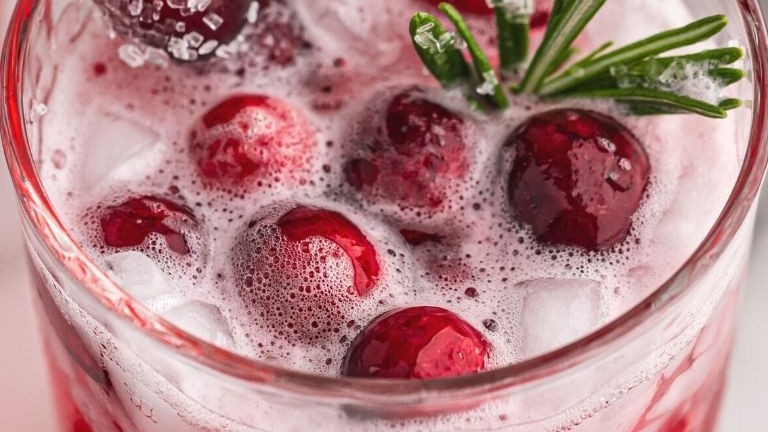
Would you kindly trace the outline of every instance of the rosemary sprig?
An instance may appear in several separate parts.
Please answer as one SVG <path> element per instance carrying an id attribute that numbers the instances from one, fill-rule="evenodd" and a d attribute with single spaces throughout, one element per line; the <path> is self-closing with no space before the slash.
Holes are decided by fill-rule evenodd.
<path id="1" fill-rule="evenodd" d="M 572 43 L 607 0 L 561 0 L 555 2 L 554 15 L 545 35 L 541 45 L 537 51 L 519 88 L 519 92 L 532 93 L 537 93 L 542 82 L 553 69 L 553 65 L 562 59 L 563 53 L 571 48 Z"/>
<path id="2" fill-rule="evenodd" d="M 591 61 L 603 53 L 607 50 L 613 45 L 613 41 L 609 41 L 600 46 L 591 52 L 581 60 L 573 64 L 570 68 L 578 68 L 583 67 L 587 63 Z"/>
<path id="3" fill-rule="evenodd" d="M 588 98 L 611 99 L 626 105 L 632 113 L 641 115 L 684 113 L 694 113 L 714 118 L 724 118 L 727 111 L 743 105 L 739 99 L 719 99 L 713 94 L 699 97 L 685 84 L 693 79 L 711 80 L 707 84 L 719 90 L 744 79 L 744 71 L 732 65 L 745 56 L 741 48 L 716 48 L 683 55 L 661 56 L 666 52 L 706 40 L 720 32 L 728 23 L 726 16 L 717 15 L 701 19 L 685 26 L 659 33 L 619 48 L 612 49 L 612 42 L 607 42 L 577 61 L 571 61 L 577 51 L 572 44 L 607 0 L 554 0 L 548 27 L 540 46 L 533 56 L 520 82 L 499 82 L 499 77 L 461 15 L 453 6 L 442 2 L 438 8 L 452 21 L 460 37 L 465 41 L 472 60 L 472 69 L 454 43 L 435 51 L 430 44 L 420 43 L 418 38 L 439 42 L 454 39 L 433 15 L 417 13 L 411 21 L 411 32 L 416 47 L 426 66 L 444 86 L 474 85 L 477 93 L 488 95 L 495 106 L 504 109 L 509 103 L 503 87 L 515 93 L 524 93 L 542 98 Z M 510 1 L 490 0 L 495 8 L 500 64 L 503 78 L 513 78 L 523 69 L 528 52 L 530 24 L 530 14 L 533 10 L 531 0 Z"/>
<path id="4" fill-rule="evenodd" d="M 447 3 L 440 3 L 439 8 L 454 25 L 458 33 L 467 45 L 467 48 L 473 60 L 476 75 L 480 81 L 480 85 L 477 88 L 477 92 L 484 95 L 489 95 L 498 108 L 505 109 L 509 107 L 509 102 L 500 84 L 499 78 L 490 63 L 487 56 L 482 49 L 462 16 L 455 7 Z"/>
<path id="5" fill-rule="evenodd" d="M 562 52 L 559 58 L 555 59 L 551 65 L 549 70 L 547 71 L 547 75 L 550 75 L 556 72 L 566 64 L 578 53 L 578 49 L 574 47 L 571 47 L 567 50 Z"/>
<path id="6" fill-rule="evenodd" d="M 511 76 L 515 75 L 521 71 L 527 59 L 530 45 L 530 21 L 535 8 L 535 0 L 524 0 L 521 6 L 515 8 L 504 4 L 502 0 L 492 0 L 491 4 L 495 7 L 495 16 L 497 31 L 498 47 L 501 71 Z"/>
<path id="7" fill-rule="evenodd" d="M 447 32 L 437 18 L 428 13 L 420 12 L 413 16 L 410 23 L 410 32 L 414 47 L 425 66 L 440 83 L 446 88 L 453 88 L 469 80 L 471 74 L 469 66 L 461 52 L 455 45 L 455 36 Z"/>
<path id="8" fill-rule="evenodd" d="M 723 87 L 736 82 L 744 77 L 744 72 L 740 69 L 723 67 L 734 63 L 744 57 L 744 51 L 739 48 L 724 48 L 704 51 L 695 54 L 669 57 L 653 57 L 628 66 L 623 66 L 611 68 L 609 74 L 619 79 L 632 77 L 645 81 L 648 85 L 657 82 L 664 76 L 675 72 L 675 69 L 680 69 L 693 64 L 700 69 L 705 70 L 710 77 L 720 79 Z"/>
<path id="9" fill-rule="evenodd" d="M 727 115 L 724 109 L 703 101 L 671 92 L 646 88 L 605 88 L 607 89 L 580 90 L 559 94 L 556 98 L 608 99 L 632 105 L 651 105 L 651 106 L 690 112 L 713 118 L 725 118 Z"/>
<path id="10" fill-rule="evenodd" d="M 570 68 L 558 76 L 546 80 L 536 92 L 542 96 L 552 95 L 564 91 L 588 80 L 616 66 L 629 64 L 673 49 L 690 45 L 708 39 L 721 31 L 727 24 L 727 17 L 720 15 L 716 15 L 698 21 L 680 28 L 660 33 L 650 37 L 602 55 L 583 63 L 577 68 Z"/>

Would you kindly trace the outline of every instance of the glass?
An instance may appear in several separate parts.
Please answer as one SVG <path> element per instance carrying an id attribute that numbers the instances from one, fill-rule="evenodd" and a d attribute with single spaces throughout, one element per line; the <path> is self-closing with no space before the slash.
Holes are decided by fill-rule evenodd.
<path id="1" fill-rule="evenodd" d="M 146 432 L 214 431 L 381 430 L 447 430 L 488 431 L 557 431 L 706 432 L 714 429 L 723 389 L 741 287 L 745 275 L 758 192 L 768 157 L 768 134 L 766 130 L 768 53 L 764 23 L 756 0 L 691 0 L 687 2 L 697 13 L 725 11 L 733 20 L 720 42 L 738 39 L 748 45 L 751 84 L 742 85 L 740 97 L 751 100 L 751 109 L 738 112 L 743 135 L 738 143 L 744 154 L 742 170 L 728 202 L 712 231 L 677 273 L 633 309 L 592 334 L 558 350 L 518 364 L 468 377 L 421 382 L 391 382 L 311 376 L 239 357 L 200 340 L 172 326 L 134 301 L 85 255 L 58 218 L 36 174 L 35 156 L 40 144 L 45 97 L 57 83 L 56 66 L 49 55 L 58 40 L 77 41 L 79 25 L 88 15 L 74 13 L 70 6 L 84 3 L 74 0 L 20 0 L 11 24 L 3 57 L 3 94 L 2 140 L 21 208 L 49 361 L 63 431 Z"/>

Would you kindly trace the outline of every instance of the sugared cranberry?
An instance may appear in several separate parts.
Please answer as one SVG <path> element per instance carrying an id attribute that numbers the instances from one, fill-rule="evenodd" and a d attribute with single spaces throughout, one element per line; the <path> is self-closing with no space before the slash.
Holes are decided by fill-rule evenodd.
<path id="1" fill-rule="evenodd" d="M 353 342 L 345 358 L 343 366 L 343 374 L 347 376 L 362 377 L 414 379 L 431 379 L 451 377 L 475 373 L 484 370 L 488 347 L 488 343 L 480 333 L 452 312 L 436 307 L 413 307 L 389 312 L 375 319 Z"/>
<path id="2" fill-rule="evenodd" d="M 315 342 L 332 336 L 338 338 L 338 333 L 353 316 L 348 316 L 376 286 L 381 272 L 375 248 L 362 231 L 344 215 L 335 211 L 302 205 L 287 207 L 282 203 L 253 219 L 239 236 L 235 245 L 233 256 L 239 294 L 249 311 L 261 319 L 267 333 L 281 337 L 289 334 L 293 341 L 300 340 Z"/>
<path id="3" fill-rule="evenodd" d="M 404 207 L 420 207 L 437 208 L 446 200 L 452 188 L 458 188 L 468 169 L 465 144 L 466 134 L 464 122 L 459 115 L 427 99 L 417 91 L 411 90 L 398 94 L 391 100 L 382 119 L 367 119 L 360 132 L 354 139 L 358 147 L 357 155 L 345 164 L 344 171 L 347 182 L 356 189 L 375 199 L 380 197 Z"/>
<path id="4" fill-rule="evenodd" d="M 625 239 L 630 229 L 631 218 L 638 208 L 649 179 L 650 164 L 643 146 L 629 130 L 613 118 L 594 112 L 569 109 L 562 109 L 539 114 L 529 119 L 513 133 L 507 144 L 514 147 L 514 159 L 509 179 L 509 202 L 520 219 L 531 226 L 536 237 L 543 242 L 577 246 L 591 250 L 604 250 Z"/>
<path id="5" fill-rule="evenodd" d="M 489 15 L 493 13 L 493 9 L 488 6 L 488 0 L 448 0 L 447 3 L 450 3 L 462 12 L 481 15 Z M 535 10 L 531 18 L 531 28 L 537 28 L 543 26 L 547 23 L 552 5 L 552 0 L 537 0 Z M 445 0 L 426 0 L 436 6 Z"/>
<path id="6" fill-rule="evenodd" d="M 169 249 L 176 253 L 183 255 L 190 254 L 190 249 L 183 230 L 196 225 L 196 221 L 190 209 L 166 199 L 156 197 L 147 196 L 131 199 L 121 204 L 107 208 L 100 220 L 104 241 L 107 246 L 118 248 L 128 248 L 141 246 L 151 234 L 157 234 L 163 237 Z"/>
<path id="7" fill-rule="evenodd" d="M 356 226 L 340 213 L 328 210 L 305 206 L 298 206 L 285 214 L 276 222 L 282 235 L 290 242 L 299 243 L 308 241 L 313 238 L 321 237 L 338 245 L 351 260 L 354 270 L 354 284 L 355 292 L 360 296 L 364 296 L 372 290 L 379 275 L 380 270 L 374 246 L 370 242 L 357 226 Z"/>
<path id="8" fill-rule="evenodd" d="M 259 0 L 222 0 L 200 1 L 185 0 L 181 1 L 164 0 L 144 1 L 120 0 L 94 0 L 109 17 L 115 31 L 124 36 L 136 39 L 150 46 L 164 50 L 176 61 L 190 62 L 213 55 L 220 46 L 228 44 L 239 35 L 247 22 L 249 13 L 252 7 L 259 7 Z"/>
<path id="9" fill-rule="evenodd" d="M 315 140 L 307 122 L 294 108 L 274 98 L 262 95 L 237 95 L 225 100 L 207 112 L 192 130 L 190 140 L 191 153 L 196 162 L 200 172 L 205 179 L 226 186 L 244 186 L 248 183 L 260 185 L 280 181 L 289 176 L 302 177 L 305 173 L 315 145 Z"/>

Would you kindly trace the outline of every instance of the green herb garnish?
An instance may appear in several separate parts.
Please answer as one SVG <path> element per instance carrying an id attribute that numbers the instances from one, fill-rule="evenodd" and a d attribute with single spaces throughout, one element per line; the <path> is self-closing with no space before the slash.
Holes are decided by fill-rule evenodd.
<path id="1" fill-rule="evenodd" d="M 480 46 L 458 10 L 448 3 L 440 3 L 439 8 L 455 26 L 458 33 L 466 44 L 473 61 L 476 77 L 480 78 L 480 82 L 476 89 L 477 93 L 490 96 L 494 104 L 499 108 L 506 109 L 509 105 L 508 100 L 503 90 L 498 76 L 492 67 L 488 58 Z"/>
<path id="2" fill-rule="evenodd" d="M 513 8 L 504 5 L 503 0 L 491 0 L 494 5 L 500 61 L 500 67 L 503 73 L 511 76 L 517 74 L 524 66 L 528 56 L 530 41 L 530 19 L 535 9 L 534 0 L 524 0 L 519 7 Z"/>
<path id="3" fill-rule="evenodd" d="M 480 94 L 495 108 L 504 109 L 510 104 L 505 90 L 547 99 L 582 98 L 614 100 L 627 106 L 630 112 L 639 115 L 693 113 L 715 118 L 727 117 L 726 111 L 742 106 L 741 100 L 725 98 L 713 102 L 711 95 L 698 95 L 677 84 L 689 80 L 701 80 L 718 91 L 745 78 L 744 70 L 731 66 L 745 56 L 741 48 L 716 48 L 683 55 L 660 56 L 670 51 L 705 41 L 723 30 L 728 22 L 724 15 L 711 16 L 682 27 L 659 33 L 622 47 L 614 48 L 612 42 L 605 43 L 579 60 L 573 60 L 578 51 L 573 44 L 607 0 L 554 0 L 547 30 L 540 46 L 528 63 L 530 17 L 534 9 L 533 0 L 492 0 L 495 10 L 500 66 L 500 72 L 495 71 L 461 14 L 451 5 L 442 2 L 439 7 L 454 26 L 458 35 L 447 31 L 438 18 L 428 13 L 418 13 L 411 19 L 411 34 L 416 48 L 428 70 L 447 88 L 464 87 L 474 102 Z M 471 67 L 464 55 L 465 46 L 472 63 Z M 511 81 L 516 77 L 523 77 L 519 82 Z"/>

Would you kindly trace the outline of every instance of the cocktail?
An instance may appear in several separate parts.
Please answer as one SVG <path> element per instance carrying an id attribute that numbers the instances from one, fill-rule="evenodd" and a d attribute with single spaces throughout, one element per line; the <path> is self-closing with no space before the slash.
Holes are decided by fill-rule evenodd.
<path id="1" fill-rule="evenodd" d="M 750 245 L 756 197 L 766 164 L 765 97 L 768 50 L 757 2 L 664 0 L 486 1 L 261 1 L 20 0 L 4 49 L 3 143 L 20 202 L 62 430 L 78 432 L 380 430 L 427 431 L 712 431 L 716 422 Z"/>

